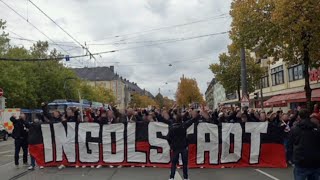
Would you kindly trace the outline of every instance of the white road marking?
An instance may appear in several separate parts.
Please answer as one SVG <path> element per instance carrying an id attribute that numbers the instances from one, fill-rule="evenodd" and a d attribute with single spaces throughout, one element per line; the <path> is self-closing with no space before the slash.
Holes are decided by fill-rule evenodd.
<path id="1" fill-rule="evenodd" d="M 0 168 L 8 165 L 13 163 L 13 161 L 11 162 L 9 162 L 5 164 L 1 165 L 0 164 Z"/>
<path id="2" fill-rule="evenodd" d="M 14 145 L 14 141 L 10 140 L 6 141 L 1 140 L 3 141 L 0 141 L 0 147 L 4 146 L 13 145 Z"/>
<path id="3" fill-rule="evenodd" d="M 178 171 L 176 171 L 175 176 L 175 180 L 183 180 L 181 176 Z"/>
<path id="4" fill-rule="evenodd" d="M 7 150 L 9 151 L 4 151 L 0 152 L 0 154 L 6 154 L 10 152 L 13 152 L 13 150 Z"/>
<path id="5" fill-rule="evenodd" d="M 259 169 L 255 169 L 255 171 L 256 171 L 274 180 L 281 180 L 277 178 Z"/>

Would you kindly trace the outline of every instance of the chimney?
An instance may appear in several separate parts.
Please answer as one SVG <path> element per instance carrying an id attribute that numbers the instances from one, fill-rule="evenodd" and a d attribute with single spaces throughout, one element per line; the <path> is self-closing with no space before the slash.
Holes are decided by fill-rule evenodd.
<path id="1" fill-rule="evenodd" d="M 112 72 L 114 72 L 114 66 L 111 66 L 109 67 Z"/>

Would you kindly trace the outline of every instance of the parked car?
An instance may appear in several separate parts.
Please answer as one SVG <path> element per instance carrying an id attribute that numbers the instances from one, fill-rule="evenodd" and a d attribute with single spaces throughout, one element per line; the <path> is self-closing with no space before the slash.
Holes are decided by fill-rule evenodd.
<path id="1" fill-rule="evenodd" d="M 3 139 L 5 142 L 8 138 L 8 133 L 6 129 L 3 125 L 0 124 L 0 139 Z"/>

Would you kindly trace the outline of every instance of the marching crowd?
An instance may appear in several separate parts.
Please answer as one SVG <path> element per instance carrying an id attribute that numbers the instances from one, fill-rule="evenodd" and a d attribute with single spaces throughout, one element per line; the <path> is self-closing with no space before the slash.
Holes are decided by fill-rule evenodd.
<path id="1" fill-rule="evenodd" d="M 151 109 L 139 108 L 130 108 L 126 109 L 125 113 L 120 113 L 116 107 L 112 107 L 96 109 L 84 109 L 82 115 L 81 114 L 79 109 L 75 108 L 67 108 L 64 113 L 57 110 L 49 113 L 47 105 L 43 104 L 43 113 L 34 118 L 32 123 L 26 121 L 26 116 L 22 113 L 19 118 L 15 117 L 10 117 L 14 125 L 14 129 L 12 136 L 15 140 L 15 163 L 17 167 L 19 164 L 19 152 L 22 147 L 23 151 L 23 162 L 27 165 L 28 140 L 32 140 L 32 136 L 36 136 L 39 134 L 33 133 L 32 128 L 37 128 L 42 123 L 59 123 L 74 122 L 78 123 L 85 122 L 95 122 L 102 125 L 106 124 L 123 123 L 156 122 L 163 122 L 171 125 L 176 124 L 178 120 L 182 122 L 186 122 L 191 119 L 195 122 L 204 122 L 217 124 L 219 127 L 223 123 L 266 122 L 267 121 L 271 125 L 283 128 L 284 142 L 287 152 L 287 159 L 289 164 L 296 163 L 302 155 L 292 152 L 294 142 L 290 141 L 290 134 L 294 134 L 290 131 L 296 127 L 305 128 L 319 128 L 320 117 L 319 108 L 317 104 L 314 107 L 314 111 L 310 113 L 303 109 L 291 110 L 287 112 L 283 112 L 280 108 L 276 111 L 271 110 L 267 112 L 263 110 L 257 110 L 245 108 L 241 110 L 240 107 L 226 107 L 222 105 L 219 108 L 212 111 L 202 106 L 199 108 L 191 108 L 185 109 L 179 108 L 175 105 L 169 109 L 159 109 L 155 108 Z M 34 159 L 31 157 L 31 167 L 28 169 L 34 169 L 35 165 Z M 308 120 L 308 124 L 304 123 L 304 120 Z"/>

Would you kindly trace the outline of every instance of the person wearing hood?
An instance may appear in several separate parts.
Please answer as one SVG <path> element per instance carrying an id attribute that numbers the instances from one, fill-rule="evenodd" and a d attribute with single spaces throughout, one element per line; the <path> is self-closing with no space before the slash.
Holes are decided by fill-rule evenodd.
<path id="1" fill-rule="evenodd" d="M 167 134 L 167 139 L 172 151 L 173 151 L 173 154 L 171 158 L 171 169 L 170 180 L 173 180 L 175 175 L 176 169 L 176 167 L 179 161 L 179 154 L 181 154 L 183 165 L 183 175 L 185 180 L 189 179 L 188 178 L 188 150 L 187 131 L 188 127 L 190 127 L 197 119 L 194 118 L 185 122 L 183 122 L 181 115 L 177 114 L 175 116 L 175 123 L 173 123 L 171 127 L 170 125 L 168 136 Z"/>
<path id="2" fill-rule="evenodd" d="M 288 152 L 292 157 L 293 162 L 295 166 L 294 169 L 294 180 L 319 180 L 320 172 L 320 128 L 314 123 L 310 120 L 309 112 L 305 109 L 299 110 L 299 116 L 300 120 L 295 127 L 291 129 L 289 137 L 288 148 Z"/>

